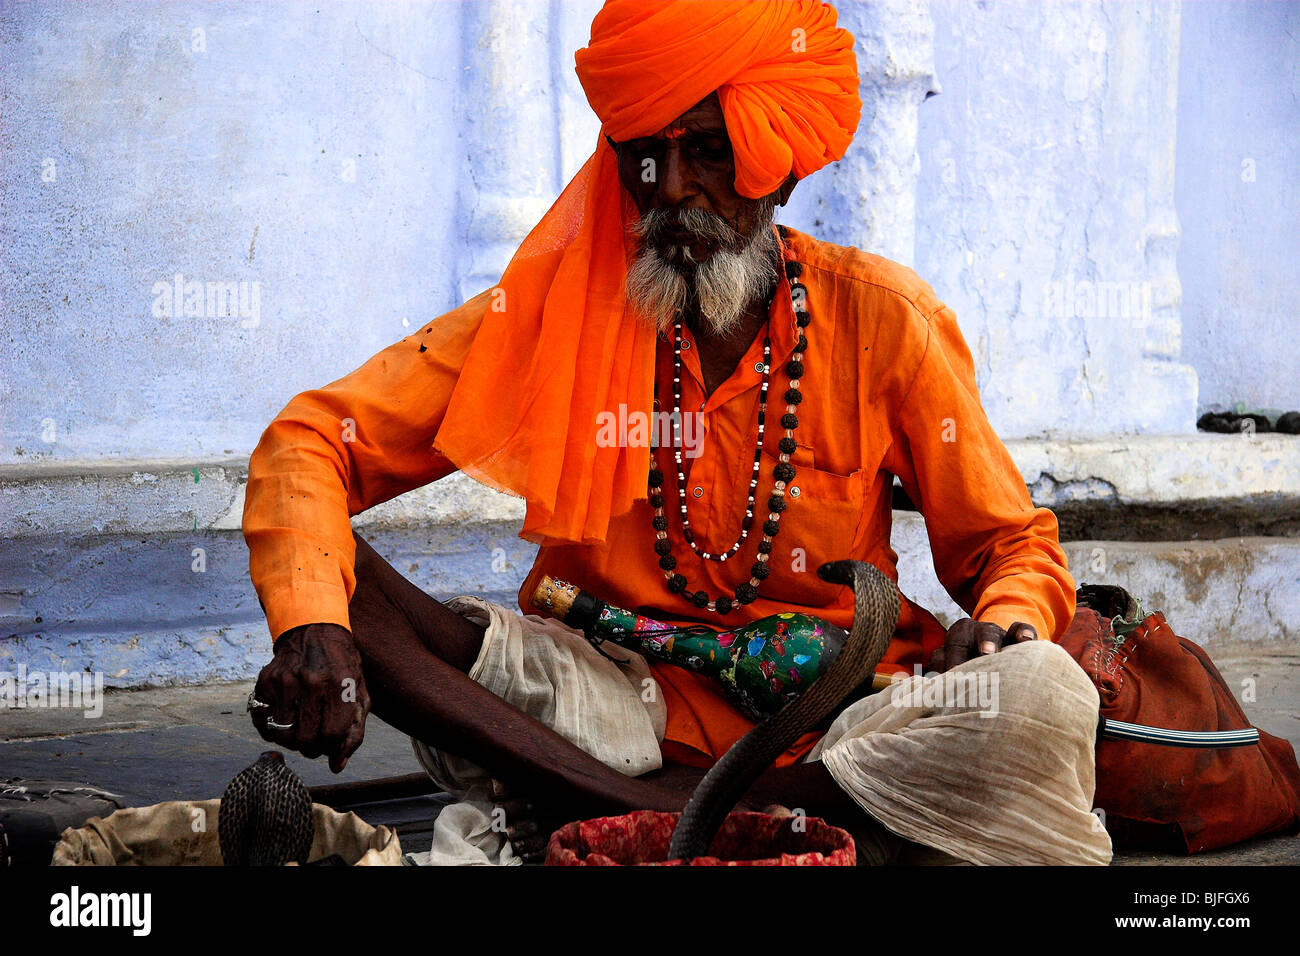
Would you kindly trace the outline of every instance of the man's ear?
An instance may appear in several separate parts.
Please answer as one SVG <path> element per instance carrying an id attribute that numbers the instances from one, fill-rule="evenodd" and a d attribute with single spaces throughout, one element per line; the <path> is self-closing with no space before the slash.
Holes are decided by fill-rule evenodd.
<path id="1" fill-rule="evenodd" d="M 796 177 L 791 172 L 777 190 L 777 206 L 785 206 L 797 183 Z"/>

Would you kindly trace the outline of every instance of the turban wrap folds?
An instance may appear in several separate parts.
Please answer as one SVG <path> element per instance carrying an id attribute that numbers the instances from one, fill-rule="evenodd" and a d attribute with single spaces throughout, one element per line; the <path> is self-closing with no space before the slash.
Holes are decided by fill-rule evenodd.
<path id="1" fill-rule="evenodd" d="M 433 445 L 462 471 L 487 485 L 526 498 L 527 512 L 521 536 L 538 543 L 604 543 L 611 517 L 626 513 L 636 499 L 646 497 L 649 447 L 598 446 L 598 414 L 652 411 L 656 331 L 626 303 L 627 263 L 635 253 L 625 227 L 639 215 L 618 178 L 616 157 L 603 135 L 618 141 L 653 135 L 717 90 L 735 158 L 737 193 L 755 199 L 775 191 L 791 172 L 799 179 L 842 157 L 857 127 L 861 107 L 852 35 L 836 26 L 836 11 L 822 2 L 730 2 L 609 0 L 594 19 L 589 46 L 577 52 L 577 74 L 603 129 L 595 151 L 516 253 L 494 291 Z"/>

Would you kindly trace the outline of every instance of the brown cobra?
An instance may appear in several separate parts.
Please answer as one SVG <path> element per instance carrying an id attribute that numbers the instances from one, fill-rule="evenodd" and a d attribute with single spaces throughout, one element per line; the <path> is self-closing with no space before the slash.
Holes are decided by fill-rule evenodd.
<path id="1" fill-rule="evenodd" d="M 218 829 L 221 852 L 225 866 L 281 866 L 291 861 L 305 865 L 313 841 L 314 826 L 311 796 L 297 776 L 286 765 L 282 754 L 276 751 L 265 751 L 256 763 L 237 774 L 225 790 L 219 805 Z"/>
<path id="2" fill-rule="evenodd" d="M 690 859 L 705 855 L 723 820 L 750 786 L 800 735 L 826 717 L 846 696 L 871 676 L 891 640 L 900 610 L 899 592 L 893 581 L 872 565 L 860 561 L 846 560 L 822 564 L 817 573 L 823 580 L 854 587 L 854 617 L 850 633 L 838 657 L 814 685 L 735 743 L 715 764 L 698 785 L 682 813 L 670 844 L 668 859 Z"/>

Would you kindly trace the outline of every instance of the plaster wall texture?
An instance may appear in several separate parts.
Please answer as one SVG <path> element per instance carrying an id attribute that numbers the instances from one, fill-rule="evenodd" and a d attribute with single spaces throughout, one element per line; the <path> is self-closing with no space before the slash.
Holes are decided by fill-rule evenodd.
<path id="1" fill-rule="evenodd" d="M 1229 407 L 1240 401 L 1251 407 L 1300 409 L 1300 387 L 1296 386 L 1300 354 L 1293 338 L 1300 323 L 1300 96 L 1300 4 L 1216 2 L 1183 5 L 1180 57 L 1176 196 L 1183 236 L 1177 263 L 1183 286 L 1184 359 L 1199 370 L 1201 408 Z"/>
<path id="2" fill-rule="evenodd" d="M 1180 6 L 1160 3 L 971 3 L 934 0 L 936 78 L 945 92 L 925 103 L 919 117 L 921 172 L 917 190 L 916 267 L 958 315 L 975 359 L 983 402 L 1003 438 L 1042 436 L 1075 438 L 1119 434 L 1194 432 L 1196 375 L 1180 358 L 1179 281 L 1175 261 L 1179 234 L 1173 196 Z"/>
<path id="3" fill-rule="evenodd" d="M 0 283 L 5 334 L 0 350 L 0 463 L 187 456 L 197 459 L 248 454 L 272 416 L 297 392 L 335 379 L 489 282 L 581 158 L 568 144 L 595 142 L 595 122 L 573 109 L 572 53 L 577 23 L 588 24 L 594 3 L 81 4 L 56 1 L 8 5 L 0 16 L 0 75 L 6 121 L 0 131 L 0 193 L 6 224 Z"/>
<path id="4" fill-rule="evenodd" d="M 860 248 L 911 266 L 916 229 L 916 184 L 921 165 L 916 150 L 919 108 L 934 85 L 934 28 L 928 5 L 899 0 L 838 5 L 839 23 L 855 35 L 863 110 L 855 140 L 843 159 L 799 184 L 780 219 L 823 240 Z"/>
<path id="5" fill-rule="evenodd" d="M 0 69 L 8 118 L 0 142 L 0 192 L 11 226 L 2 268 L 7 324 L 0 389 L 0 461 L 247 454 L 269 417 L 296 391 L 334 379 L 409 330 L 492 283 L 514 248 L 592 148 L 597 129 L 571 68 L 595 2 L 388 4 L 69 4 L 53 1 L 10 6 L 0 24 L 6 55 Z M 1180 12 L 1174 3 L 890 3 L 842 3 L 842 18 L 859 37 L 865 119 L 844 161 L 802 185 L 783 218 L 794 226 L 913 264 L 956 311 L 973 348 L 990 417 L 1007 438 L 1191 431 L 1196 404 L 1195 375 L 1181 360 L 1174 175 Z M 203 283 L 202 302 L 186 315 L 193 282 Z M 206 293 L 234 286 L 234 306 Z"/>
<path id="6" fill-rule="evenodd" d="M 1180 542 L 1072 541 L 1063 544 L 1069 569 L 1077 584 L 1121 585 L 1148 611 L 1161 611 L 1179 635 L 1202 645 L 1240 643 L 1260 647 L 1282 644 L 1292 648 L 1300 636 L 1300 590 L 1295 585 L 1300 572 L 1300 540 L 1269 537 Z M 933 574 L 923 520 L 916 513 L 895 513 L 892 546 L 899 556 L 899 588 L 933 613 L 947 626 L 967 615 L 950 598 Z"/>

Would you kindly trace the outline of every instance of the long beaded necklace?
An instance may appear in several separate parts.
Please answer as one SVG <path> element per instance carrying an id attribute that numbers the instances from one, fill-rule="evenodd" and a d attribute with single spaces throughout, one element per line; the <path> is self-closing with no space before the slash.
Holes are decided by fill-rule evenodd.
<path id="1" fill-rule="evenodd" d="M 737 605 L 745 605 L 756 599 L 761 582 L 771 574 L 769 564 L 773 540 L 779 531 L 781 516 L 786 507 L 785 490 L 797 473 L 789 460 L 796 448 L 794 432 L 798 425 L 796 410 L 801 401 L 800 378 L 804 371 L 802 360 L 808 344 L 804 331 L 810 323 L 810 314 L 803 308 L 807 300 L 805 287 L 798 281 L 803 269 L 797 261 L 786 261 L 783 266 L 790 285 L 791 299 L 800 333 L 786 370 L 789 377 L 785 410 L 780 422 L 785 434 L 779 442 L 779 463 L 773 467 L 774 489 L 767 503 L 768 515 L 762 526 L 763 534 L 749 580 L 735 588 L 733 599 L 721 594 L 714 600 L 703 590 L 690 590 L 687 579 L 676 571 L 677 563 L 668 540 L 663 491 L 664 475 L 653 453 L 648 480 L 649 501 L 654 511 L 652 523 L 656 538 L 654 548 L 669 591 L 680 595 L 695 607 L 726 615 Z M 673 384 L 674 404 L 672 416 L 674 454 L 684 537 L 693 552 L 703 559 L 724 563 L 741 549 L 753 525 L 756 489 L 764 435 L 770 367 L 770 331 L 765 334 L 763 372 L 758 415 L 758 431 L 746 511 L 738 539 L 726 552 L 719 554 L 702 551 L 694 539 L 687 510 L 681 448 L 681 367 L 682 323 L 679 315 L 675 325 Z"/>

